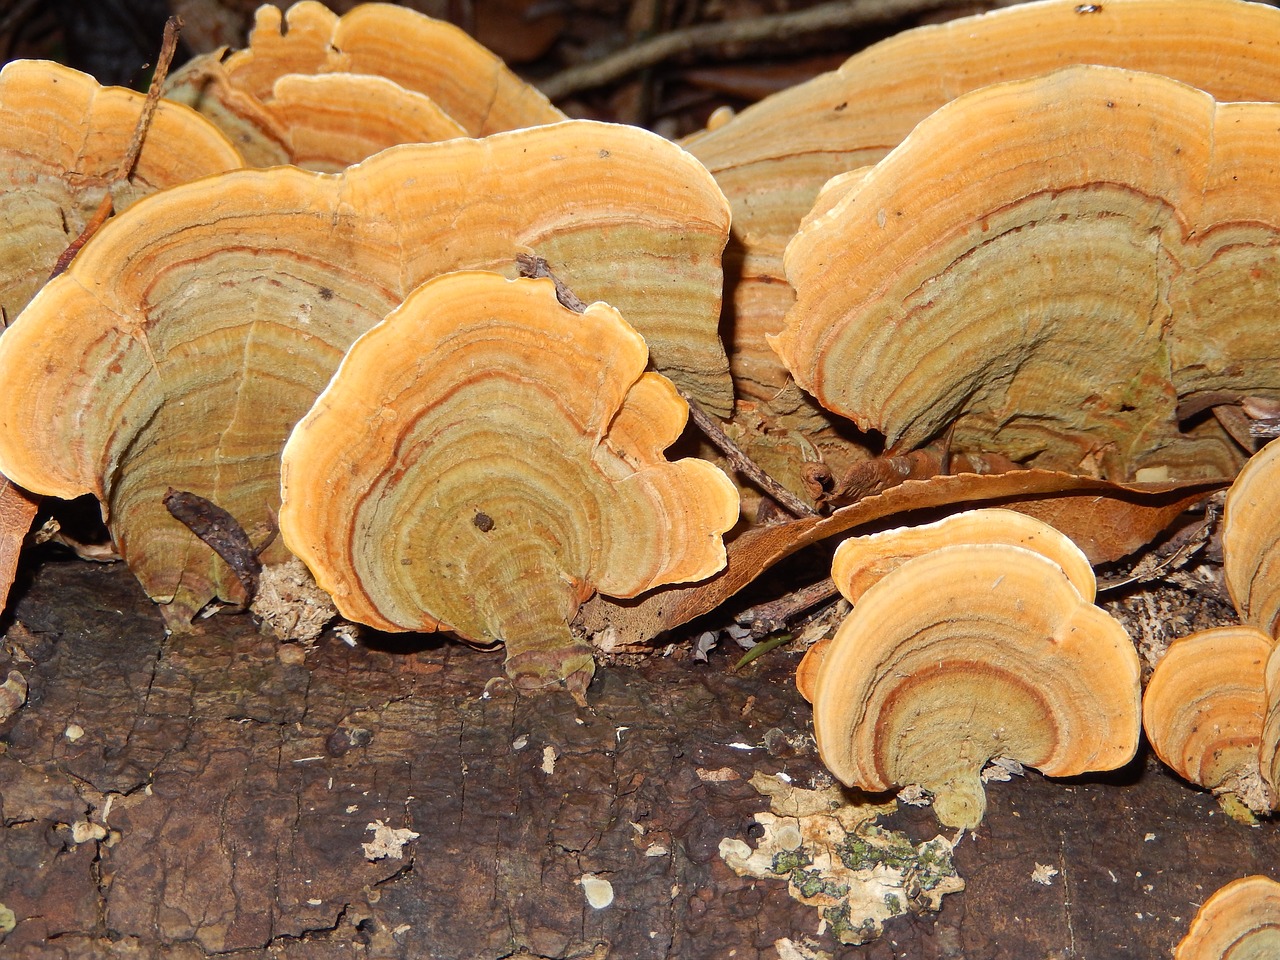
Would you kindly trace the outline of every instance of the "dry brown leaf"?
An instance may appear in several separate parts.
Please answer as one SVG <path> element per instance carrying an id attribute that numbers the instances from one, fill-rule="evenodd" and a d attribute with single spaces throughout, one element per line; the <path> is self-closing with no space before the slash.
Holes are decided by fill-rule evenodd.
<path id="1" fill-rule="evenodd" d="M 620 642 L 639 644 L 716 608 L 779 561 L 809 545 L 875 521 L 912 512 L 950 506 L 1003 506 L 1041 519 L 1073 539 L 1094 564 L 1119 559 L 1148 542 L 1187 508 L 1228 483 L 1224 480 L 1177 483 L 1117 483 L 1045 470 L 1027 470 L 995 475 L 959 474 L 909 481 L 826 516 L 749 529 L 729 545 L 726 569 L 699 585 L 661 588 L 638 602 L 622 602 L 596 597 L 583 607 L 583 624 L 591 630 L 612 626 Z"/>

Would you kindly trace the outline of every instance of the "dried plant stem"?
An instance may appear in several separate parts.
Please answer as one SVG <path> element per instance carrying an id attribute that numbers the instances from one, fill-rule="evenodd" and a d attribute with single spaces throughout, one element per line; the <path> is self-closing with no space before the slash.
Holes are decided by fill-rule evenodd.
<path id="1" fill-rule="evenodd" d="M 787 39 L 835 29 L 866 26 L 954 5 L 954 0 L 836 0 L 818 6 L 799 11 L 748 19 L 697 25 L 656 36 L 597 61 L 573 67 L 552 76 L 539 84 L 543 92 L 553 100 L 584 90 L 602 86 L 645 68 L 676 57 L 729 45 Z"/>
<path id="2" fill-rule="evenodd" d="M 64 272 L 77 253 L 111 215 L 114 209 L 110 187 L 130 177 L 136 166 L 144 141 L 161 94 L 161 90 L 176 51 L 178 36 L 182 23 L 180 18 L 171 15 L 166 22 L 160 52 L 146 98 L 128 147 L 116 170 L 106 183 L 106 191 L 96 210 L 80 233 L 59 256 L 50 275 L 50 280 Z"/>
<path id="3" fill-rule="evenodd" d="M 731 468 L 741 474 L 751 483 L 797 518 L 816 517 L 818 513 L 768 474 L 731 440 L 717 421 L 703 410 L 696 401 L 680 391 L 687 403 L 693 423 L 718 450 L 728 458 Z"/>
<path id="4" fill-rule="evenodd" d="M 735 616 L 736 622 L 751 629 L 753 636 L 763 636 L 786 628 L 795 617 L 837 595 L 838 589 L 830 577 L 794 591 L 781 598 L 746 609 Z"/>

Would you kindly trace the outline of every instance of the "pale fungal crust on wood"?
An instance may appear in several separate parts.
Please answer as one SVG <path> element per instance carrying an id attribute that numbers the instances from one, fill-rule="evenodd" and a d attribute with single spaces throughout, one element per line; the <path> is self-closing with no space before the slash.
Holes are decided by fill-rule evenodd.
<path id="1" fill-rule="evenodd" d="M 48 278 L 57 261 L 92 216 L 109 188 L 115 209 L 121 211 L 146 194 L 215 173 L 243 167 L 241 156 L 221 132 L 186 107 L 162 103 L 152 118 L 137 164 L 127 179 L 111 182 L 128 151 L 146 97 L 122 87 L 102 87 L 90 76 L 52 62 L 17 59 L 0 69 L 0 220 L 6 227 L 0 250 L 0 311 L 11 322 Z"/>
<path id="2" fill-rule="evenodd" d="M 1280 626 L 1280 478 L 1280 440 L 1273 440 L 1248 461 L 1228 491 L 1224 511 L 1222 540 L 1224 576 L 1228 590 L 1242 620 L 1274 636 Z"/>
<path id="3" fill-rule="evenodd" d="M 1266 669 L 1275 644 L 1267 635 L 1249 626 L 1228 626 L 1201 631 L 1174 641 L 1156 667 L 1143 696 L 1143 723 L 1147 738 L 1160 759 L 1181 776 L 1218 794 L 1235 794 L 1255 813 L 1269 812 L 1275 805 L 1275 797 L 1261 776 L 1263 768 L 1270 777 L 1270 753 L 1263 753 L 1264 721 L 1268 713 L 1268 693 L 1265 682 Z"/>
<path id="4" fill-rule="evenodd" d="M 391 4 L 364 3 L 340 18 L 320 3 L 304 0 L 283 11 L 269 4 L 258 8 L 248 47 L 225 56 L 221 51 L 198 57 L 172 77 L 166 88 L 166 96 L 194 106 L 228 131 L 254 166 L 290 162 L 332 170 L 344 157 L 351 164 L 395 143 L 432 141 L 452 136 L 479 136 L 567 119 L 538 90 L 520 80 L 496 57 L 455 25 Z M 320 149 L 317 135 L 324 129 L 335 141 Z M 299 83 L 302 77 L 325 80 L 310 85 Z"/>
<path id="5" fill-rule="evenodd" d="M 9 388 L 24 398 L 0 414 L 0 470 L 33 492 L 69 497 L 92 492 L 103 501 L 118 546 L 153 598 L 171 602 L 171 621 L 186 619 L 215 595 L 240 603 L 244 590 L 221 562 L 166 511 L 161 499 L 168 486 L 193 492 L 228 510 L 259 543 L 279 501 L 278 458 L 289 432 L 324 388 L 353 340 L 380 320 L 422 281 L 457 268 L 499 269 L 515 276 L 517 254 L 539 255 L 582 298 L 611 302 L 646 339 L 654 365 L 710 407 L 729 402 L 727 367 L 717 334 L 721 284 L 719 258 L 728 230 L 728 207 L 706 170 L 671 142 L 637 128 L 581 120 L 485 137 L 393 148 L 335 177 L 284 167 L 233 172 L 157 194 L 109 222 L 0 340 L 0 369 Z M 288 553 L 278 541 L 263 554 L 263 563 L 281 562 Z"/>
<path id="6" fill-rule="evenodd" d="M 1272 251 L 1280 233 L 1280 172 L 1271 161 L 1280 144 L 1280 104 L 1218 104 L 1205 93 L 1164 77 L 1106 67 L 1074 66 L 1040 78 L 994 85 L 956 99 L 923 121 L 897 149 L 853 184 L 837 182 L 843 194 L 823 215 L 810 219 L 786 249 L 786 268 L 798 300 L 772 344 L 799 383 L 828 408 L 884 435 L 893 447 L 911 449 L 955 424 L 954 441 L 1051 468 L 1094 468 L 1120 480 L 1150 469 L 1186 476 L 1229 472 L 1229 450 L 1185 436 L 1177 429 L 1177 401 L 1202 391 L 1272 392 L 1280 388 L 1280 358 L 1260 302 L 1276 292 Z"/>
<path id="7" fill-rule="evenodd" d="M 945 546 L 905 561 L 865 591 L 825 652 L 811 686 L 816 740 L 825 765 L 845 784 L 876 791 L 917 783 L 934 794 L 939 821 L 950 826 L 974 827 L 986 807 L 979 771 L 992 757 L 1007 756 L 1055 777 L 1116 768 L 1133 758 L 1139 734 L 1139 662 L 1131 641 L 1117 621 L 1085 599 L 1056 562 L 1027 548 L 998 542 Z"/>
<path id="8" fill-rule="evenodd" d="M 1174 953 L 1174 960 L 1271 960 L 1280 954 L 1280 884 L 1266 876 L 1254 875 L 1232 881 L 1218 890 L 1203 903 L 1192 922 L 1187 935 L 1179 944 Z"/>
<path id="9" fill-rule="evenodd" d="M 595 302 L 581 315 L 558 303 L 552 280 L 510 280 L 489 272 L 460 272 L 429 281 L 352 346 L 333 381 L 293 432 L 284 450 L 280 523 L 284 538 L 348 618 L 388 631 L 450 629 L 479 644 L 506 643 L 509 671 L 522 685 L 537 686 L 563 679 L 582 690 L 591 676 L 591 649 L 568 630 L 579 604 L 594 591 L 629 598 L 660 584 L 702 579 L 723 567 L 725 554 L 721 536 L 737 519 L 737 490 L 719 469 L 699 459 L 668 463 L 661 453 L 683 430 L 688 408 L 667 379 L 645 370 L 645 342 L 611 306 Z"/>

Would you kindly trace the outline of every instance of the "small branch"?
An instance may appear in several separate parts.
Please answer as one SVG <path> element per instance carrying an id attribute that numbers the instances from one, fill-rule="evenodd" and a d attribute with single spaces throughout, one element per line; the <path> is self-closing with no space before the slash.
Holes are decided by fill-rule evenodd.
<path id="1" fill-rule="evenodd" d="M 772 498 L 794 516 L 800 518 L 818 516 L 816 511 L 773 478 L 760 467 L 726 435 L 719 423 L 702 409 L 695 400 L 681 392 L 689 407 L 690 419 L 711 443 L 727 457 L 732 468 L 768 496 Z"/>
<path id="2" fill-rule="evenodd" d="M 113 213 L 111 186 L 131 177 L 138 161 L 142 147 L 161 94 L 161 90 L 176 51 L 178 36 L 182 23 L 180 17 L 170 16 L 166 22 L 159 56 L 149 89 L 129 144 L 116 170 L 106 183 L 106 191 L 96 210 L 80 233 L 58 258 L 50 275 L 50 280 L 64 272 L 77 253 Z"/>
<path id="3" fill-rule="evenodd" d="M 534 279 L 546 278 L 551 279 L 555 288 L 557 299 L 561 305 L 577 313 L 585 313 L 588 305 L 583 301 L 551 271 L 548 262 L 540 256 L 519 253 L 516 257 L 516 262 L 520 269 L 520 277 Z"/>
<path id="4" fill-rule="evenodd" d="M 755 18 L 697 25 L 663 34 L 626 48 L 600 60 L 570 68 L 544 80 L 539 86 L 549 98 L 556 100 L 577 92 L 605 85 L 637 71 L 677 57 L 729 45 L 788 39 L 836 29 L 848 29 L 880 23 L 953 5 L 955 0 L 835 0 L 809 9 Z"/>
<path id="5" fill-rule="evenodd" d="M 750 628 L 753 636 L 760 637 L 786 628 L 795 617 L 837 595 L 838 590 L 831 577 L 792 592 L 781 598 L 746 609 L 735 616 L 735 622 Z"/>

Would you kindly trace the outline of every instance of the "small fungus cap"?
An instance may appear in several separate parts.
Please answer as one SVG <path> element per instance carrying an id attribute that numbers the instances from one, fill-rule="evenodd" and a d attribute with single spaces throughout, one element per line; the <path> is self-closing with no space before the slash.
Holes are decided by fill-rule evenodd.
<path id="1" fill-rule="evenodd" d="M 1273 440 L 1248 461 L 1228 491 L 1223 518 L 1223 557 L 1225 581 L 1237 610 L 1244 621 L 1275 637 L 1280 626 L 1280 440 Z"/>
<path id="2" fill-rule="evenodd" d="M 848 538 L 839 545 L 833 557 L 832 579 L 844 597 L 855 604 L 868 588 L 905 561 L 941 547 L 962 544 L 1005 544 L 1022 547 L 1038 553 L 1060 566 L 1084 600 L 1092 602 L 1096 591 L 1096 579 L 1087 557 L 1068 537 L 1042 521 L 1015 511 L 997 508 L 984 508 L 957 513 L 932 523 L 895 528 L 868 535 Z"/>
<path id="3" fill-rule="evenodd" d="M 1153 672 L 1143 697 L 1143 724 L 1148 739 L 1159 758 L 1181 776 L 1216 793 L 1235 792 L 1256 812 L 1266 812 L 1273 803 L 1260 778 L 1260 751 L 1268 708 L 1265 681 L 1267 664 L 1275 644 L 1269 636 L 1250 626 L 1227 626 L 1198 632 L 1174 641 Z"/>
<path id="4" fill-rule="evenodd" d="M 875 791 L 915 783 L 933 792 L 938 819 L 950 826 L 973 827 L 980 821 L 986 803 L 978 773 L 988 760 L 1001 755 L 1018 760 L 1054 777 L 1119 767 L 1135 754 L 1139 731 L 1139 663 L 1132 643 L 1116 620 L 1084 599 L 1059 566 L 1038 552 L 1007 544 L 966 544 L 939 548 L 905 561 L 864 592 L 825 653 L 812 688 L 816 740 L 825 765 L 845 784 Z"/>
<path id="5" fill-rule="evenodd" d="M 1174 960 L 1271 960 L 1280 954 L 1280 883 L 1260 874 L 1231 881 L 1218 890 L 1204 902 L 1191 923 L 1188 934 L 1179 944 L 1174 953 Z"/>

